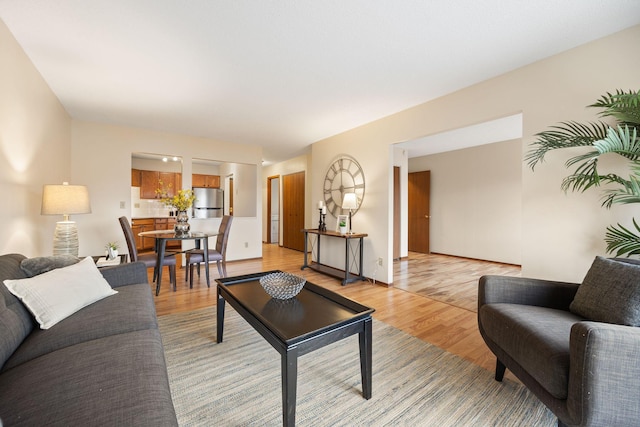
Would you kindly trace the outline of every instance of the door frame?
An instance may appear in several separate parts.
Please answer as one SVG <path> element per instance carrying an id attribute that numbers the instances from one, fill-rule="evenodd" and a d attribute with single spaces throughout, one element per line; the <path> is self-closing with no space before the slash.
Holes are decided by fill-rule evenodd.
<path id="1" fill-rule="evenodd" d="M 267 177 L 267 212 L 266 243 L 271 243 L 272 239 L 271 232 L 272 210 L 272 181 L 276 179 L 280 180 L 280 175 L 275 175 Z M 281 213 L 279 208 L 278 210 L 279 214 L 278 215 L 279 220 L 278 223 L 278 246 L 282 246 L 281 244 L 281 240 L 279 237 L 280 229 Z M 278 186 L 278 201 L 280 204 L 280 186 Z"/>

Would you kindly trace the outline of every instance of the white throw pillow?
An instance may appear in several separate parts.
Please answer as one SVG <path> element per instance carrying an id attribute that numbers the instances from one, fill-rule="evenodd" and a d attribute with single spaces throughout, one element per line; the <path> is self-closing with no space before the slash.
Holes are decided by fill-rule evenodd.
<path id="1" fill-rule="evenodd" d="M 5 285 L 11 293 L 18 297 L 34 316 L 42 329 L 47 329 L 86 306 L 106 297 L 117 293 L 108 283 L 99 271 L 91 257 L 88 257 L 78 263 L 70 266 L 56 269 L 30 278 L 14 280 L 4 280 Z"/>

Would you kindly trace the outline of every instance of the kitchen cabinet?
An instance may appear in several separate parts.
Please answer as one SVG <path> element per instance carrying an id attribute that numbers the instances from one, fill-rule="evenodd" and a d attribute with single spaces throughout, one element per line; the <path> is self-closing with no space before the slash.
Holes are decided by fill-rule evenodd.
<path id="1" fill-rule="evenodd" d="M 216 175 L 192 174 L 192 187 L 218 188 L 220 188 L 220 177 L 221 176 Z"/>
<path id="2" fill-rule="evenodd" d="M 165 190 L 168 197 L 172 197 L 177 194 L 178 190 L 180 190 L 182 185 L 181 182 L 181 173 L 165 172 L 158 172 L 158 187 L 156 188 L 161 188 Z M 159 184 L 162 183 L 162 185 Z"/>
<path id="3" fill-rule="evenodd" d="M 131 186 L 134 187 L 140 187 L 141 185 L 141 170 L 137 169 L 131 169 Z"/>
<path id="4" fill-rule="evenodd" d="M 173 231 L 176 223 L 176 218 L 155 218 L 155 230 L 168 230 Z M 166 249 L 181 249 L 181 240 L 167 240 L 166 245 Z"/>
<path id="5" fill-rule="evenodd" d="M 182 187 L 181 173 L 152 171 L 143 170 L 139 172 L 141 176 L 140 181 L 140 195 L 141 199 L 157 199 L 161 197 L 156 192 L 156 190 L 161 189 L 166 190 L 167 196 L 172 198 Z"/>
<path id="6" fill-rule="evenodd" d="M 133 234 L 135 239 L 138 252 L 153 251 L 155 246 L 155 239 L 147 237 L 141 237 L 137 234 L 141 232 L 151 231 L 155 230 L 155 220 L 152 218 L 145 218 L 143 219 L 136 219 L 132 220 L 131 226 Z"/>
<path id="7" fill-rule="evenodd" d="M 137 248 L 139 252 L 155 251 L 155 243 L 156 239 L 152 237 L 142 237 L 138 236 L 138 233 L 143 232 L 161 230 L 168 230 L 173 231 L 176 220 L 175 218 L 141 218 L 132 220 L 131 225 Z M 167 240 L 167 249 L 181 249 L 181 240 Z"/>
<path id="8" fill-rule="evenodd" d="M 141 186 L 140 195 L 141 199 L 154 199 L 158 198 L 156 191 L 159 187 L 159 177 L 157 171 L 150 171 L 142 170 L 141 173 Z"/>

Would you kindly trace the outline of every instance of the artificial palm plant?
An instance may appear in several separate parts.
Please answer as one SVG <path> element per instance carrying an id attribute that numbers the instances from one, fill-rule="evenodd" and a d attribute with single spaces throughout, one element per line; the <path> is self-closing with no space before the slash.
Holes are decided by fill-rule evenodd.
<path id="1" fill-rule="evenodd" d="M 589 106 L 602 109 L 599 115 L 605 120 L 585 124 L 572 121 L 563 122 L 547 131 L 536 134 L 537 140 L 531 144 L 531 148 L 525 156 L 525 160 L 533 170 L 538 163 L 543 161 L 547 151 L 572 147 L 589 147 L 588 152 L 570 158 L 565 164 L 567 168 L 575 167 L 574 171 L 562 181 L 562 189 L 582 192 L 592 187 L 604 184 L 611 184 L 604 193 L 602 206 L 609 208 L 614 204 L 640 203 L 640 139 L 638 134 L 640 129 L 640 91 L 618 91 L 614 94 L 608 93 L 593 104 Z M 606 237 L 607 251 L 618 256 L 640 254 L 640 227 L 633 217 L 633 229 L 629 229 L 619 224 L 607 227 Z M 598 161 L 600 156 L 609 153 L 615 153 L 625 158 L 629 162 L 630 175 L 628 180 L 614 173 L 600 174 L 598 170 Z"/>

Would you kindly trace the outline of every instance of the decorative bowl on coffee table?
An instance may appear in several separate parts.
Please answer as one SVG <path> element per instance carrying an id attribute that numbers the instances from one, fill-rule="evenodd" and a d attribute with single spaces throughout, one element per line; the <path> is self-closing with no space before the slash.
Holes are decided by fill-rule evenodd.
<path id="1" fill-rule="evenodd" d="M 277 272 L 265 275 L 260 278 L 260 283 L 263 288 L 271 297 L 282 300 L 293 298 L 300 292 L 306 283 L 306 279 L 286 272 Z"/>

